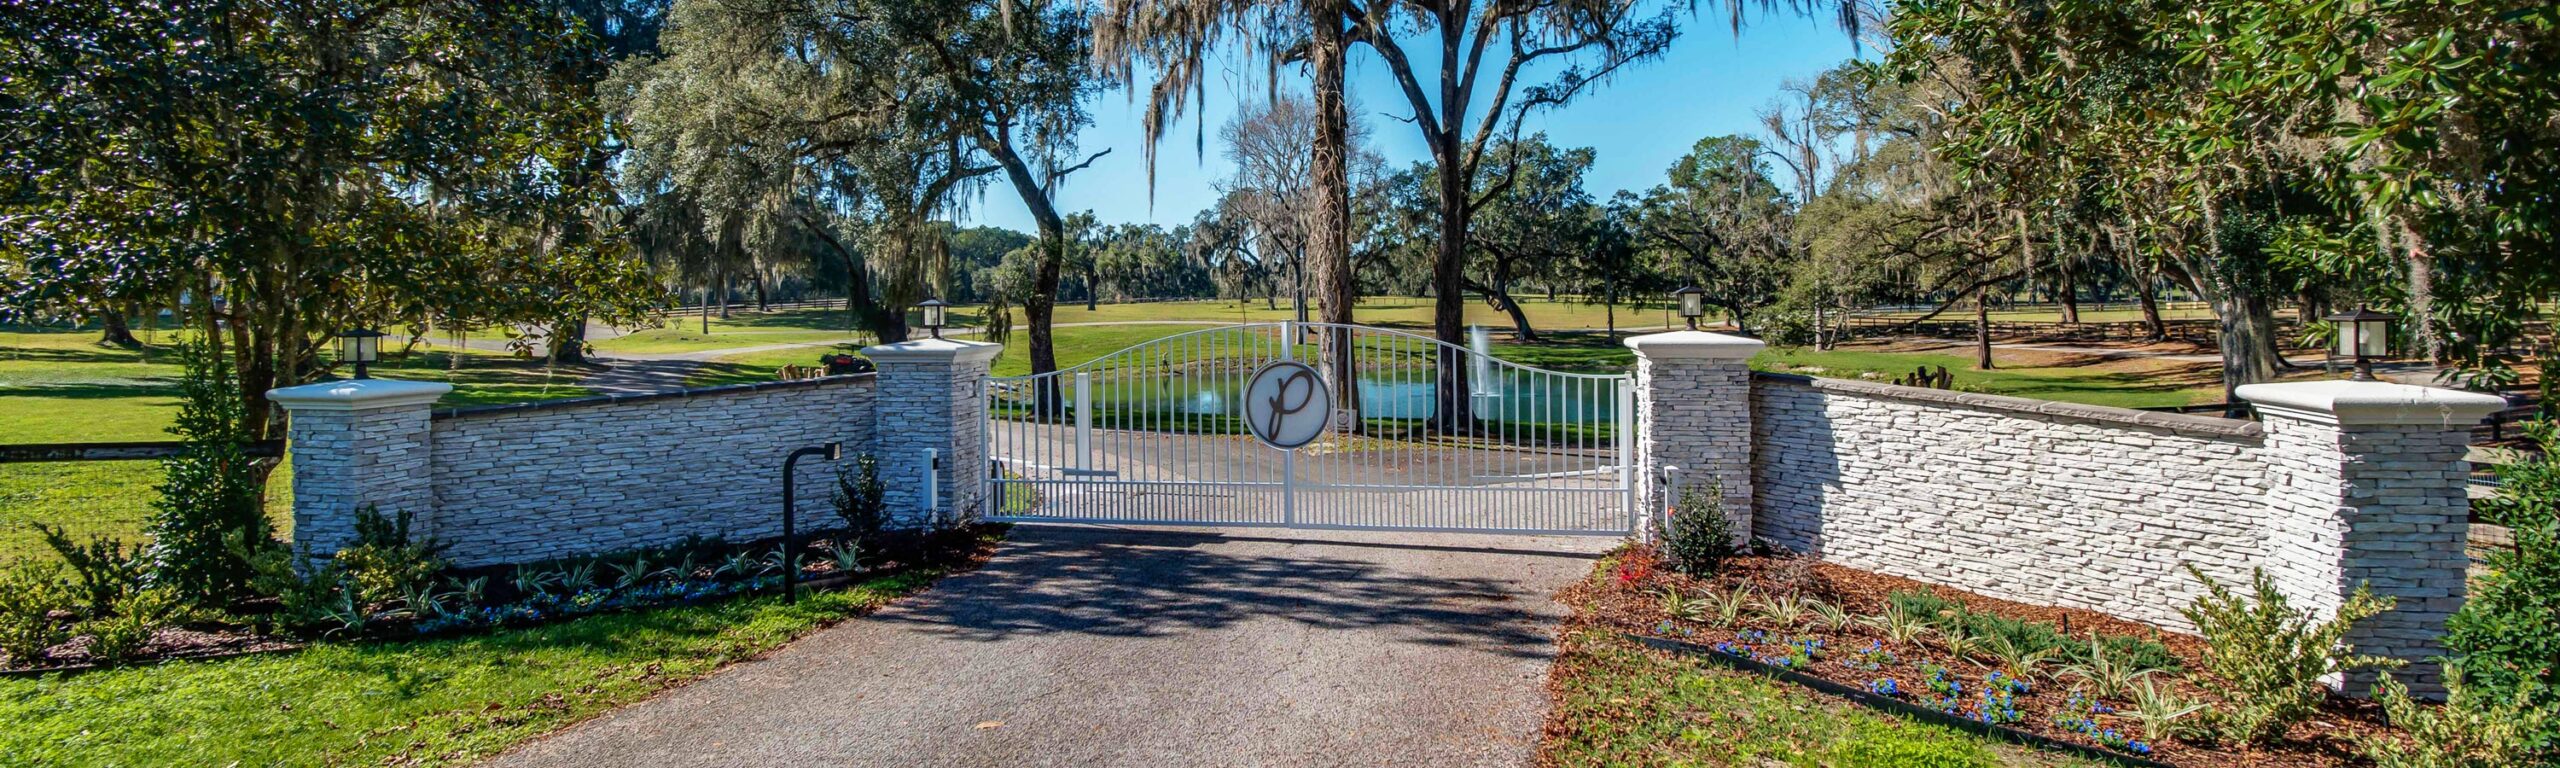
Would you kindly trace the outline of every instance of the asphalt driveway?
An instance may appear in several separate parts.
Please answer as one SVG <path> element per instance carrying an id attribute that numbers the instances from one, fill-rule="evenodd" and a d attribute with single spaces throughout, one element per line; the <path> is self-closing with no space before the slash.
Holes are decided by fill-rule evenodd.
<path id="1" fill-rule="evenodd" d="M 1564 611 L 1547 596 L 1584 573 L 1608 539 L 1292 531 L 1020 527 L 988 565 L 874 615 L 808 637 L 775 654 L 518 748 L 493 762 L 505 766 L 1091 766 L 1521 765 L 1529 761 L 1543 714 L 1542 681 L 1552 654 L 1552 629 Z"/>

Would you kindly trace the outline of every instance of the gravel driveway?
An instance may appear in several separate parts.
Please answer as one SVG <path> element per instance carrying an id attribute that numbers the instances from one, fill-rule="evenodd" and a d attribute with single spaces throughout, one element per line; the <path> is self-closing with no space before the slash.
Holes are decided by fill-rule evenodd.
<path id="1" fill-rule="evenodd" d="M 805 638 L 777 653 L 516 749 L 493 762 L 505 766 L 569 766 L 1520 765 L 1530 760 L 1543 713 L 1542 681 L 1552 654 L 1552 627 L 1563 612 L 1548 596 L 1585 572 L 1609 539 L 1261 530 L 1137 529 L 1020 526 L 989 565 L 878 613 Z"/>

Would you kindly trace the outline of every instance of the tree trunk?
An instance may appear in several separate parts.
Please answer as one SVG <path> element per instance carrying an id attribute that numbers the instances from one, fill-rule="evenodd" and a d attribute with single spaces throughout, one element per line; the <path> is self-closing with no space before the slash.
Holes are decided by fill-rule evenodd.
<path id="1" fill-rule="evenodd" d="M 759 313 L 770 312 L 770 305 L 767 284 L 768 273 L 760 270 L 752 274 L 753 282 L 753 292 Z"/>
<path id="2" fill-rule="evenodd" d="M 102 311 L 100 317 L 102 328 L 100 343 L 131 349 L 142 345 L 131 331 L 126 314 L 119 310 L 110 308 Z"/>
<path id="3" fill-rule="evenodd" d="M 1513 322 L 1517 339 L 1522 343 L 1538 343 L 1542 340 L 1531 325 L 1519 303 L 1512 296 L 1507 286 L 1494 286 L 1493 294 L 1495 299 Z"/>
<path id="4" fill-rule="evenodd" d="M 1443 145 L 1434 152 L 1442 171 L 1438 174 L 1441 214 L 1433 268 L 1434 311 L 1433 328 L 1439 354 L 1436 382 L 1437 401 L 1433 418 L 1434 429 L 1446 434 L 1465 434 L 1474 432 L 1464 321 L 1464 272 L 1469 212 L 1464 175 L 1458 171 L 1460 151 L 1456 135 L 1434 137 Z"/>
<path id="5" fill-rule="evenodd" d="M 1342 426 L 1355 433 L 1366 431 L 1359 414 L 1360 400 L 1351 326 L 1356 302 L 1355 269 L 1350 256 L 1349 216 L 1350 187 L 1347 177 L 1347 157 L 1350 128 L 1344 89 L 1346 48 L 1342 9 L 1338 2 L 1314 3 L 1310 54 L 1317 128 L 1311 159 L 1315 208 L 1311 217 L 1307 258 L 1313 258 L 1315 297 L 1319 320 L 1328 325 L 1322 337 L 1320 354 L 1338 409 L 1348 417 Z"/>
<path id="6" fill-rule="evenodd" d="M 2434 277 L 2432 256 L 2423 240 L 2415 232 L 2404 229 L 2404 238 L 2409 245 L 2408 265 L 2410 329 L 2415 336 L 2428 361 L 2441 365 L 2449 360 L 2449 353 L 2437 329 L 2433 304 Z"/>
<path id="7" fill-rule="evenodd" d="M 1096 311 L 1098 299 L 1098 278 L 1096 272 L 1090 268 L 1085 270 L 1084 277 L 1085 288 L 1087 293 L 1085 310 L 1091 312 Z"/>
<path id="8" fill-rule="evenodd" d="M 1988 317 L 1987 296 L 1988 286 L 1976 287 L 1974 299 L 1975 311 L 1975 342 L 1977 362 L 1976 366 L 1977 370 L 1992 370 L 1995 366 L 1993 355 Z"/>
<path id="9" fill-rule="evenodd" d="M 550 333 L 550 356 L 553 364 L 585 364 L 590 362 L 585 347 L 587 317 L 583 315 L 556 322 Z"/>
<path id="10" fill-rule="evenodd" d="M 2138 288 L 2137 292 L 2147 341 L 2157 343 L 2166 340 L 2166 329 L 2159 305 L 2157 281 L 2155 275 L 2143 274 L 2137 278 Z"/>
<path id="11" fill-rule="evenodd" d="M 1048 196 L 1047 188 L 1009 143 L 1009 135 L 1002 136 L 981 131 L 975 138 L 982 148 L 997 160 L 1036 223 L 1042 254 L 1030 293 L 1022 301 L 1029 327 L 1031 372 L 1037 374 L 1057 371 L 1053 335 L 1054 305 L 1065 253 L 1063 219 Z M 1035 408 L 1040 414 L 1051 415 L 1063 412 L 1055 377 L 1043 377 L 1035 395 Z"/>
<path id="12" fill-rule="evenodd" d="M 2066 259 L 2063 263 L 2059 276 L 2057 289 L 2060 306 L 2060 322 L 2064 325 L 2076 325 L 2080 323 L 2080 317 L 2077 292 L 2076 276 L 2071 268 L 2071 262 Z"/>
<path id="13" fill-rule="evenodd" d="M 1814 304 L 1814 338 L 1815 346 L 1818 351 L 1826 351 L 1831 349 L 1827 308 L 1828 302 L 1817 298 Z"/>
<path id="14" fill-rule="evenodd" d="M 2238 386 L 2272 380 L 2275 375 L 2275 368 L 2268 354 L 2272 332 L 2272 312 L 2264 297 L 2255 296 L 2233 286 L 2225 286 L 2205 278 L 2197 278 L 2193 287 L 2205 297 L 2215 312 L 2218 326 L 2225 400 L 2229 401 Z"/>
<path id="15" fill-rule="evenodd" d="M 1614 342 L 1619 336 L 1615 325 L 1614 314 L 1615 306 L 1617 302 L 1616 287 L 1614 282 L 1604 287 L 1604 313 L 1606 328 L 1606 339 Z"/>

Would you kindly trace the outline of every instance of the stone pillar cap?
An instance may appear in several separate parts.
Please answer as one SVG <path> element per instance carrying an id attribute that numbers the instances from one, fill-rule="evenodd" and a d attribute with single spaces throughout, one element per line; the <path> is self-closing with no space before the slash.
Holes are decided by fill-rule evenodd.
<path id="1" fill-rule="evenodd" d="M 2451 389 L 2384 382 L 2325 380 L 2319 381 L 2250 384 L 2238 387 L 2233 395 L 2254 405 L 2263 413 L 2272 413 L 2316 422 L 2341 425 L 2432 425 L 2458 429 L 2471 427 L 2490 415 L 2509 406 L 2503 397 Z"/>
<path id="2" fill-rule="evenodd" d="M 431 404 L 453 389 L 452 385 L 444 383 L 388 379 L 350 379 L 321 382 L 268 390 L 266 398 L 290 411 L 348 411 Z"/>
<path id="3" fill-rule="evenodd" d="M 1760 340 L 1741 336 L 1699 331 L 1679 331 L 1636 336 L 1625 339 L 1623 343 L 1640 357 L 1651 359 L 1715 359 L 1738 360 L 1748 359 L 1766 347 L 1766 343 Z"/>
<path id="4" fill-rule="evenodd" d="M 993 359 L 1004 347 L 997 344 L 946 339 L 926 338 L 890 344 L 878 345 L 862 348 L 862 354 L 876 362 L 975 362 Z"/>

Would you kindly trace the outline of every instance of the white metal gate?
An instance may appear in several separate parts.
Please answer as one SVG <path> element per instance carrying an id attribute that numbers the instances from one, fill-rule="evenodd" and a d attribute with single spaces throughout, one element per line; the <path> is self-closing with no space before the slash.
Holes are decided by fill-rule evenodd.
<path id="1" fill-rule="evenodd" d="M 1560 372 L 1522 366 L 1415 334 L 1371 327 L 1314 323 L 1268 323 L 1225 326 L 1156 339 L 1059 372 L 992 379 L 986 419 L 993 487 L 984 516 L 994 521 L 1257 526 L 1399 530 L 1624 535 L 1634 528 L 1632 382 L 1628 376 Z M 1240 391 L 1254 370 L 1282 360 L 1297 360 L 1321 370 L 1337 409 L 1321 438 L 1297 450 L 1282 450 L 1258 440 L 1244 424 Z M 1341 392 L 1347 373 L 1353 393 Z"/>

